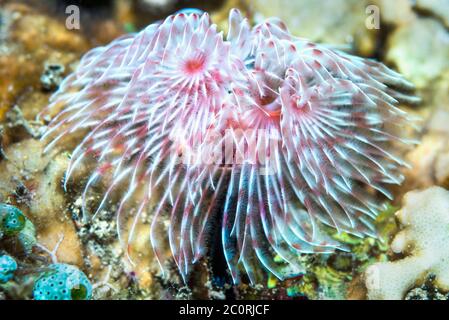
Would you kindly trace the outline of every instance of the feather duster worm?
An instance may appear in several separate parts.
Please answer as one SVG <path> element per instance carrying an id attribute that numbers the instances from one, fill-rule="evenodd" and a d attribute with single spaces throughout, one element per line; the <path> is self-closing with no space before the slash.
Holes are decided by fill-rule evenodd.
<path id="1" fill-rule="evenodd" d="M 211 22 L 207 13 L 178 13 L 137 33 L 125 36 L 104 47 L 94 48 L 83 57 L 76 71 L 67 78 L 52 98 L 47 111 L 63 108 L 50 122 L 45 137 L 48 150 L 65 137 L 77 132 L 87 132 L 72 154 L 66 177 L 66 182 L 82 162 L 95 160 L 97 165 L 86 183 L 83 198 L 84 208 L 89 190 L 107 175 L 110 181 L 97 211 L 101 210 L 113 193 L 119 191 L 121 201 L 117 210 L 118 233 L 123 244 L 131 242 L 136 224 L 146 209 L 151 215 L 151 244 L 160 263 L 162 242 L 158 233 L 168 219 L 168 240 L 174 260 L 185 280 L 193 263 L 206 254 L 211 227 L 220 220 L 223 251 L 234 281 L 240 281 L 240 271 L 245 270 L 251 282 L 257 282 L 255 268 L 259 264 L 281 279 L 303 271 L 297 260 L 297 254 L 329 252 L 346 248 L 322 231 L 322 225 L 360 236 L 376 236 L 372 222 L 380 208 L 379 202 L 367 186 L 391 198 L 385 186 L 389 184 L 400 184 L 403 179 L 397 168 L 406 164 L 392 152 L 391 142 L 409 143 L 391 131 L 410 120 L 396 105 L 400 102 L 416 102 L 416 98 L 400 91 L 414 88 L 402 76 L 378 62 L 361 58 L 292 36 L 280 19 L 270 19 L 252 28 L 237 10 L 231 10 L 226 40 Z M 136 192 L 144 188 L 145 195 L 135 208 L 134 222 L 128 231 L 128 239 L 122 239 L 121 215 Z"/>

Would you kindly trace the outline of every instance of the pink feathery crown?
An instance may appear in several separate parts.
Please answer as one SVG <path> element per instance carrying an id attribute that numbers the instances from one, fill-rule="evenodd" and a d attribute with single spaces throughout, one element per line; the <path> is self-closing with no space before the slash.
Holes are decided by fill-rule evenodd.
<path id="1" fill-rule="evenodd" d="M 133 241 L 136 225 L 146 211 L 151 218 L 150 243 L 161 266 L 163 242 L 160 231 L 166 229 L 169 249 L 184 280 L 194 264 L 207 253 L 211 231 L 219 224 L 224 255 L 234 282 L 240 281 L 240 271 L 244 270 L 252 284 L 256 282 L 258 264 L 282 280 L 304 271 L 298 260 L 299 253 L 327 253 L 346 248 L 323 231 L 323 225 L 358 236 L 377 236 L 372 223 L 381 207 L 377 192 L 391 198 L 385 185 L 402 183 L 399 167 L 406 165 L 393 151 L 393 143 L 410 143 L 396 134 L 410 119 L 397 106 L 400 102 L 415 103 L 418 98 L 401 92 L 413 89 L 413 85 L 381 63 L 355 56 L 291 35 L 282 21 L 272 18 L 252 28 L 237 9 L 230 11 L 228 37 L 217 30 L 207 13 L 177 13 L 136 33 L 124 36 L 103 47 L 98 47 L 85 54 L 75 72 L 64 80 L 45 112 L 58 113 L 50 122 L 44 137 L 48 150 L 64 138 L 81 132 L 82 139 L 72 153 L 65 182 L 83 162 L 93 163 L 95 167 L 86 183 L 83 195 L 84 215 L 88 217 L 86 203 L 89 192 L 100 181 L 106 181 L 106 189 L 96 212 L 100 211 L 114 194 L 118 194 L 117 225 L 120 240 L 125 246 Z M 130 205 L 135 209 L 126 239 L 123 239 L 122 213 Z M 145 196 L 135 201 L 138 191 Z"/>

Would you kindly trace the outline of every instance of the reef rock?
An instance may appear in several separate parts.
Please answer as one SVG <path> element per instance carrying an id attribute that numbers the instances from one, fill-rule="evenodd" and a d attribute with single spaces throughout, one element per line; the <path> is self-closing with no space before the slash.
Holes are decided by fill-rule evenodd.
<path id="1" fill-rule="evenodd" d="M 49 248 L 53 248 L 62 235 L 64 239 L 58 251 L 58 260 L 62 262 L 79 265 L 83 264 L 81 245 L 72 221 L 65 211 L 66 205 L 61 182 L 69 158 L 63 154 L 57 155 L 53 154 L 43 155 L 43 146 L 35 140 L 29 139 L 11 145 L 4 150 L 7 159 L 0 162 L 0 179 L 2 183 L 0 191 L 0 198 L 6 199 L 11 198 L 12 193 L 17 197 L 18 186 L 26 190 L 26 199 L 21 199 L 23 203 L 21 208 L 28 217 L 35 225 L 37 229 L 39 243 Z"/>
<path id="2" fill-rule="evenodd" d="M 449 0 L 417 0 L 416 3 L 416 7 L 419 9 L 430 13 L 443 21 L 446 27 L 449 27 Z"/>
<path id="3" fill-rule="evenodd" d="M 281 18 L 285 22 L 292 34 L 310 39 L 317 42 L 327 43 L 335 45 L 349 45 L 355 47 L 355 50 L 363 55 L 369 55 L 374 52 L 376 45 L 376 36 L 379 30 L 375 28 L 371 29 L 366 27 L 366 23 L 372 13 L 369 7 L 371 2 L 363 0 L 335 0 L 331 1 L 323 0 L 310 1 L 304 0 L 280 0 L 276 1 L 266 0 L 256 0 L 251 2 L 255 15 L 256 23 L 263 19 L 271 16 L 275 16 Z M 352 19 L 346 19 L 349 15 Z"/>
<path id="4" fill-rule="evenodd" d="M 412 190 L 418 188 L 426 188 L 436 184 L 443 185 L 444 183 L 449 177 L 445 164 L 449 165 L 446 160 L 449 153 L 449 135 L 443 132 L 430 132 L 423 136 L 420 144 L 406 155 L 406 159 L 412 167 L 405 170 L 406 182 L 405 188 L 401 191 Z M 447 119 L 449 116 L 442 112 L 440 112 L 440 116 Z"/>
<path id="5" fill-rule="evenodd" d="M 29 88 L 39 89 L 39 79 L 43 71 L 45 62 L 49 62 L 68 65 L 77 60 L 80 54 L 89 48 L 88 42 L 79 34 L 66 28 L 64 23 L 34 11 L 30 6 L 16 4 L 8 4 L 0 9 L 0 121 L 4 118 L 5 114 L 16 101 L 19 96 Z"/>
<path id="6" fill-rule="evenodd" d="M 411 22 L 399 27 L 395 30 L 389 38 L 386 58 L 388 62 L 394 64 L 403 75 L 414 83 L 419 88 L 424 88 L 433 80 L 444 74 L 449 68 L 449 33 L 439 21 L 431 18 L 416 18 Z"/>
<path id="7" fill-rule="evenodd" d="M 412 5 L 411 1 L 407 0 L 398 0 L 394 1 L 388 0 L 377 0 L 377 4 L 380 9 L 380 14 L 382 22 L 388 25 L 395 26 L 403 25 L 408 23 L 415 18 L 415 13 L 413 12 Z"/>

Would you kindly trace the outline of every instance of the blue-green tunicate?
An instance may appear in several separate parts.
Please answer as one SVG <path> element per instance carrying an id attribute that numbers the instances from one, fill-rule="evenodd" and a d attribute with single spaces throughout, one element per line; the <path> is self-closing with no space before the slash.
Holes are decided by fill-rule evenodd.
<path id="1" fill-rule="evenodd" d="M 25 226 L 26 218 L 22 212 L 17 208 L 13 206 L 5 204 L 0 204 L 0 236 L 3 234 L 9 236 L 15 235 L 19 233 Z"/>
<path id="2" fill-rule="evenodd" d="M 7 255 L 0 255 L 0 283 L 5 283 L 12 279 L 14 275 L 15 270 L 16 271 L 18 266 L 16 261 L 11 256 Z"/>
<path id="3" fill-rule="evenodd" d="M 40 275 L 36 281 L 34 286 L 33 293 L 35 300 L 89 300 L 92 296 L 92 286 L 86 275 L 76 267 L 68 264 L 57 263 L 47 266 L 49 270 Z"/>

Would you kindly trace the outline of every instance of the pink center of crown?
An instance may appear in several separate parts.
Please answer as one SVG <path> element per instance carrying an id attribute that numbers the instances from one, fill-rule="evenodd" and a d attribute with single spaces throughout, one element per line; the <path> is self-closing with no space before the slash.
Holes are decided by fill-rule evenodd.
<path id="1" fill-rule="evenodd" d="M 191 58 L 190 58 L 184 62 L 184 69 L 187 74 L 195 74 L 203 71 L 206 64 L 206 56 L 204 53 L 200 52 L 195 56 Z"/>

